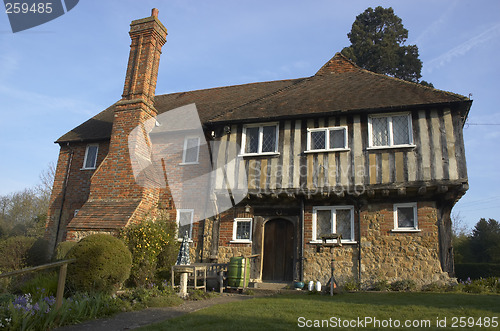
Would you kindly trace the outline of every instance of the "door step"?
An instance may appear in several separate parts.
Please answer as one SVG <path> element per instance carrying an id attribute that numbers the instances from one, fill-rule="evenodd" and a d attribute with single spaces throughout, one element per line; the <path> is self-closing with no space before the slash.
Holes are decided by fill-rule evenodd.
<path id="1" fill-rule="evenodd" d="M 256 289 L 269 290 L 277 291 L 279 290 L 288 289 L 292 288 L 293 283 L 283 282 L 264 282 L 260 283 L 252 283 L 248 286 Z"/>

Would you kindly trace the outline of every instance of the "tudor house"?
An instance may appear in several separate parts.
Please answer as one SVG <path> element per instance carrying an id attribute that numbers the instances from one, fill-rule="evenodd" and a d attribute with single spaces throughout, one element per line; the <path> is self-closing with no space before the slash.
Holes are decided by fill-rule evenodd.
<path id="1" fill-rule="evenodd" d="M 465 97 L 367 71 L 337 54 L 310 77 L 214 88 L 155 96 L 160 53 L 168 33 L 153 10 L 152 16 L 131 22 L 131 47 L 122 99 L 58 139 L 60 151 L 45 236 L 55 245 L 63 240 L 78 240 L 91 233 L 100 232 L 115 234 L 122 228 L 148 217 L 165 217 L 180 223 L 179 237 L 186 232 L 191 240 L 192 258 L 197 262 L 226 262 L 234 255 L 251 255 L 251 278 L 254 282 L 304 280 L 318 280 L 324 283 L 329 278 L 332 253 L 320 245 L 322 235 L 336 233 L 342 234 L 342 247 L 334 248 L 335 272 L 337 280 L 357 279 L 361 281 L 412 279 L 421 284 L 446 279 L 454 273 L 450 210 L 468 188 L 463 135 L 463 129 L 472 101 Z M 134 171 L 135 158 L 128 146 L 131 132 L 171 110 L 195 103 L 202 130 L 197 136 L 186 135 L 182 150 L 163 159 L 160 166 L 165 176 L 164 185 L 141 185 Z M 197 206 L 177 203 L 172 190 L 189 190 L 184 179 L 212 170 L 209 177 L 211 192 L 200 191 L 214 201 L 230 194 L 233 207 L 219 209 L 204 218 L 198 218 Z M 205 141 L 217 143 L 216 147 L 201 148 Z M 176 169 L 166 174 L 168 167 Z"/>

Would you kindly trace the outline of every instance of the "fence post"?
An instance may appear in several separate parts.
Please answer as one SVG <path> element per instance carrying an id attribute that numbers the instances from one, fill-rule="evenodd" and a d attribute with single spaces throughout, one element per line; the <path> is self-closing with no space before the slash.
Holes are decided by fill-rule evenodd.
<path id="1" fill-rule="evenodd" d="M 58 283 L 57 287 L 56 300 L 56 309 L 59 309 L 62 305 L 62 301 L 64 292 L 67 269 L 68 264 L 66 263 L 62 265 L 61 266 L 59 272 Z"/>

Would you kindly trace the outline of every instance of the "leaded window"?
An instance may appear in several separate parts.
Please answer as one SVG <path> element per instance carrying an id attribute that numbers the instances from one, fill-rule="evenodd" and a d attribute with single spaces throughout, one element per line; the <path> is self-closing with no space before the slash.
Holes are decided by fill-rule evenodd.
<path id="1" fill-rule="evenodd" d="M 322 236 L 334 233 L 341 234 L 343 242 L 350 242 L 354 241 L 354 208 L 351 206 L 318 206 L 313 208 L 313 240 L 318 241 L 322 240 Z"/>
<path id="2" fill-rule="evenodd" d="M 381 147 L 404 146 L 408 146 L 413 144 L 411 118 L 410 114 L 398 114 L 396 115 L 384 115 L 380 116 L 378 115 L 369 117 L 369 138 L 370 147 Z"/>
<path id="3" fill-rule="evenodd" d="M 405 203 L 403 204 L 394 204 L 394 230 L 418 230 L 417 209 L 417 203 Z"/>
<path id="4" fill-rule="evenodd" d="M 322 151 L 343 150 L 347 149 L 347 127 L 331 127 L 327 128 L 318 128 L 308 129 L 308 151 Z"/>
<path id="5" fill-rule="evenodd" d="M 251 125 L 243 126 L 242 154 L 269 154 L 278 152 L 278 124 L 272 123 L 273 124 Z"/>

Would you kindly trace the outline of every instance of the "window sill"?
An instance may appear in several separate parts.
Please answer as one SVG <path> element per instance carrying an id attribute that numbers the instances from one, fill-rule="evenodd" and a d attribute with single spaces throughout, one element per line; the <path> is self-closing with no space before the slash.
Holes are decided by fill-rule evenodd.
<path id="1" fill-rule="evenodd" d="M 94 170 L 97 168 L 93 167 L 95 168 L 82 168 L 79 170 Z"/>
<path id="2" fill-rule="evenodd" d="M 250 240 L 231 240 L 230 243 L 239 244 L 250 244 L 253 242 Z"/>
<path id="3" fill-rule="evenodd" d="M 281 154 L 278 152 L 267 152 L 265 153 L 251 153 L 239 154 L 238 157 L 250 157 L 267 156 L 278 156 Z"/>
<path id="4" fill-rule="evenodd" d="M 368 147 L 365 149 L 370 150 L 376 150 L 389 149 L 393 149 L 408 148 L 408 149 L 412 148 L 416 148 L 416 145 L 412 144 L 406 144 L 408 145 L 403 145 L 385 146 L 374 146 Z"/>
<path id="5" fill-rule="evenodd" d="M 340 242 L 344 245 L 354 244 L 358 244 L 358 242 L 357 241 L 347 240 L 343 240 Z M 307 243 L 311 244 L 323 244 L 323 241 L 319 240 L 312 240 Z M 337 241 L 335 240 L 327 240 L 326 244 L 327 243 L 335 243 L 336 245 Z"/>
<path id="6" fill-rule="evenodd" d="M 187 165 L 199 165 L 199 162 L 181 162 L 183 163 L 180 163 L 178 164 L 182 166 Z"/>
<path id="7" fill-rule="evenodd" d="M 338 148 L 337 149 L 333 149 L 317 150 L 310 150 L 304 151 L 305 154 L 316 153 L 320 153 L 337 152 L 346 152 L 351 150 L 348 148 L 341 148 L 343 149 Z"/>
<path id="8" fill-rule="evenodd" d="M 178 242 L 182 242 L 184 240 L 182 238 L 178 238 L 177 240 Z M 192 239 L 188 239 L 188 243 L 193 243 L 193 240 Z"/>
<path id="9" fill-rule="evenodd" d="M 421 230 L 419 229 L 392 229 L 391 232 L 400 233 L 414 233 L 421 232 Z"/>

